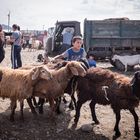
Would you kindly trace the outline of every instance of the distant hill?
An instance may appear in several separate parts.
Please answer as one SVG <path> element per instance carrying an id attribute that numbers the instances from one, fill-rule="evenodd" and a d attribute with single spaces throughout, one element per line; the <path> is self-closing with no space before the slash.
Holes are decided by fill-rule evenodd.
<path id="1" fill-rule="evenodd" d="M 3 30 L 8 31 L 8 25 L 2 24 L 1 23 Z M 13 28 L 9 26 L 9 30 L 11 31 L 12 29 Z"/>

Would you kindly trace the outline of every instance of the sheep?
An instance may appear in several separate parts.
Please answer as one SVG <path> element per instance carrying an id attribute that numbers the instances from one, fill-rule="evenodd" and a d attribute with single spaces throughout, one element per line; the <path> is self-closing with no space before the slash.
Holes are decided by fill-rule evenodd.
<path id="1" fill-rule="evenodd" d="M 73 76 L 70 81 L 69 81 L 65 90 L 64 89 L 64 93 L 66 93 L 71 96 L 71 100 L 72 99 L 69 105 L 69 108 L 73 110 L 74 109 L 73 105 L 73 101 L 76 108 L 76 100 L 73 93 L 75 90 L 76 86 L 75 86 L 77 78 L 77 76 Z M 39 103 L 38 101 L 37 107 L 39 107 L 39 113 L 42 114 L 43 114 L 43 105 L 45 101 L 45 99 L 41 98 L 39 98 Z M 56 113 L 59 114 L 61 113 L 60 108 L 59 110 L 61 102 L 61 97 L 60 97 L 56 99 L 56 105 L 57 103 L 56 109 Z M 59 63 L 58 62 L 56 66 L 53 67 L 58 70 L 59 69 L 65 66 L 67 66 L 65 65 L 69 62 L 67 61 L 63 61 Z M 85 70 L 86 72 L 88 68 L 87 65 L 84 60 L 80 60 L 80 62 L 82 66 Z M 65 96 L 63 96 L 63 100 L 65 104 L 67 102 L 65 98 Z M 35 103 L 36 104 L 34 100 L 33 100 L 35 106 L 36 106 Z"/>
<path id="2" fill-rule="evenodd" d="M 38 64 L 28 65 L 24 66 L 19 68 L 19 69 L 24 70 L 28 70 L 35 67 L 36 66 L 45 66 L 50 70 L 56 70 L 60 69 L 60 68 L 65 66 L 67 63 L 67 61 L 62 61 L 62 60 L 58 62 L 56 60 L 56 63 L 52 63 L 50 60 L 49 63 L 45 64 L 41 64 L 37 65 Z M 33 100 L 34 106 L 39 107 L 39 111 L 40 109 L 39 113 L 42 114 L 43 112 L 43 105 L 45 100 L 41 98 L 39 98 L 38 104 L 37 102 L 35 98 L 36 97 L 31 97 Z M 27 99 L 27 101 L 30 107 L 33 108 L 32 106 L 33 106 L 31 102 L 29 101 L 32 99 Z M 32 112 L 32 113 L 36 115 L 37 114 L 35 110 Z M 40 104 L 40 108 L 39 106 Z"/>
<path id="3" fill-rule="evenodd" d="M 118 55 L 114 55 L 112 58 L 112 61 L 116 62 L 115 61 L 115 60 L 119 60 L 125 67 L 125 73 L 127 70 L 127 66 L 134 66 L 138 64 L 140 64 L 140 55 L 130 55 L 132 56 L 128 55 L 122 56 Z"/>
<path id="4" fill-rule="evenodd" d="M 40 79 L 44 79 L 48 80 L 52 78 L 52 76 L 49 71 L 48 71 L 46 67 L 41 66 L 33 68 L 30 70 L 22 70 L 16 69 L 4 68 L 0 68 L 0 97 L 5 98 L 10 98 L 11 102 L 11 108 L 10 121 L 14 121 L 14 116 L 16 107 L 16 103 L 18 99 L 20 103 L 21 119 L 22 120 L 24 120 L 23 113 L 23 103 L 24 99 L 28 98 L 33 95 L 32 94 L 34 84 Z"/>
<path id="5" fill-rule="evenodd" d="M 71 98 L 70 105 L 69 103 L 69 107 L 72 111 L 74 108 L 75 105 L 75 109 L 76 107 L 76 100 L 74 96 L 74 92 L 76 87 L 75 84 L 77 83 L 76 80 L 77 79 L 75 75 L 73 78 L 72 76 L 72 78 L 68 83 L 66 89 L 65 88 L 64 93 L 67 93 Z M 39 107 L 39 113 L 42 114 L 43 114 L 43 104 L 45 103 L 45 99 L 43 98 L 39 98 L 38 104 L 36 103 L 35 102 L 37 101 L 34 101 L 34 97 L 33 100 L 35 106 Z M 61 99 L 62 101 L 61 97 L 60 95 L 60 97 L 55 99 L 56 103 L 56 113 L 59 114 L 61 113 L 60 109 Z M 65 100 L 65 96 L 61 96 L 63 97 L 63 102 L 66 103 L 67 103 L 66 98 Z M 73 105 L 74 102 L 74 106 Z"/>
<path id="6" fill-rule="evenodd" d="M 139 138 L 139 134 L 138 117 L 135 111 L 135 107 L 138 107 L 139 103 L 139 99 L 138 98 L 140 95 L 137 95 L 133 89 L 134 93 L 132 94 L 131 82 L 131 78 L 125 76 L 120 74 L 111 72 L 110 70 L 99 68 L 91 68 L 87 71 L 87 75 L 84 77 L 78 77 L 77 82 L 78 83 L 77 88 L 77 92 L 78 97 L 76 109 L 76 113 L 75 115 L 73 127 L 76 127 L 80 116 L 80 109 L 83 103 L 84 103 L 89 100 L 91 100 L 90 105 L 91 112 L 93 121 L 97 124 L 99 124 L 99 122 L 96 116 L 95 111 L 95 107 L 96 103 L 103 105 L 110 105 L 114 112 L 116 116 L 116 123 L 114 129 L 116 138 L 117 136 L 118 138 L 121 134 L 119 130 L 119 122 L 121 118 L 120 113 L 121 109 L 127 109 L 130 111 L 134 118 L 135 122 L 135 127 L 134 132 L 135 130 L 135 136 Z M 136 86 L 139 88 L 139 85 Z M 103 91 L 106 90 L 106 93 Z"/>
<path id="7" fill-rule="evenodd" d="M 50 82 L 46 80 L 39 80 L 34 87 L 33 95 L 36 96 L 43 98 L 45 98 L 49 101 L 51 109 L 52 115 L 54 114 L 55 109 L 54 100 L 58 98 L 59 97 L 64 94 L 64 90 L 66 89 L 68 83 L 74 75 L 83 76 L 87 73 L 81 64 L 81 63 L 74 61 L 70 61 L 72 62 L 67 62 L 66 66 L 63 67 L 58 70 L 55 70 L 51 71 L 53 78 Z M 30 105 L 32 111 L 33 108 L 33 107 L 34 106 Z M 32 104 L 31 101 L 30 104 Z"/>

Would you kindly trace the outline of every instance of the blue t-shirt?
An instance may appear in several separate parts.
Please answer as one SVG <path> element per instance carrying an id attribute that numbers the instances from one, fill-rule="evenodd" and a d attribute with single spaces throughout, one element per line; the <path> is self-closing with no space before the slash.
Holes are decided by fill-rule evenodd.
<path id="1" fill-rule="evenodd" d="M 96 61 L 91 59 L 88 59 L 89 66 L 92 67 L 96 67 Z"/>
<path id="2" fill-rule="evenodd" d="M 79 51 L 75 51 L 71 48 L 70 48 L 67 50 L 62 54 L 64 58 L 65 58 L 69 61 L 76 60 L 74 61 L 79 61 L 81 59 L 85 59 L 86 57 L 86 53 L 84 49 L 85 48 L 80 48 L 80 50 Z"/>
<path id="3" fill-rule="evenodd" d="M 15 45 L 20 46 L 21 44 L 21 36 L 22 36 L 20 31 L 15 31 L 12 33 L 12 37 L 15 39 L 14 44 Z"/>

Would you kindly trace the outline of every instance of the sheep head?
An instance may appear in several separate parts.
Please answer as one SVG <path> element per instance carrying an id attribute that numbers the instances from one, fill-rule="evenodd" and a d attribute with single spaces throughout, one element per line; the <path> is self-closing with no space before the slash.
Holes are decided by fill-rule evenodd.
<path id="1" fill-rule="evenodd" d="M 114 55 L 112 58 L 112 61 L 116 61 L 114 60 L 118 59 L 118 55 Z"/>
<path id="2" fill-rule="evenodd" d="M 78 76 L 82 76 L 82 77 L 86 75 L 86 72 L 84 67 L 81 65 L 84 65 L 79 62 L 75 61 L 70 61 L 72 62 L 68 62 L 67 67 L 69 67 L 69 68 L 73 75 Z"/>
<path id="3" fill-rule="evenodd" d="M 46 66 L 39 66 L 37 67 L 36 67 L 32 69 L 31 70 L 32 76 L 32 80 L 37 80 L 35 79 L 40 78 L 48 80 L 52 79 L 52 75 L 51 74 L 48 70 Z"/>

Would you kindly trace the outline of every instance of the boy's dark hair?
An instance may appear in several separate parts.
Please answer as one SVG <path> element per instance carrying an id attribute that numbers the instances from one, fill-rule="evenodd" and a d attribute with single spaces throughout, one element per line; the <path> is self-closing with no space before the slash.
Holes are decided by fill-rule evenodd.
<path id="1" fill-rule="evenodd" d="M 72 40 L 73 44 L 76 40 L 83 40 L 81 36 L 74 36 Z"/>
<path id="2" fill-rule="evenodd" d="M 17 29 L 18 29 L 18 25 L 14 24 L 13 23 L 12 28 Z"/>

